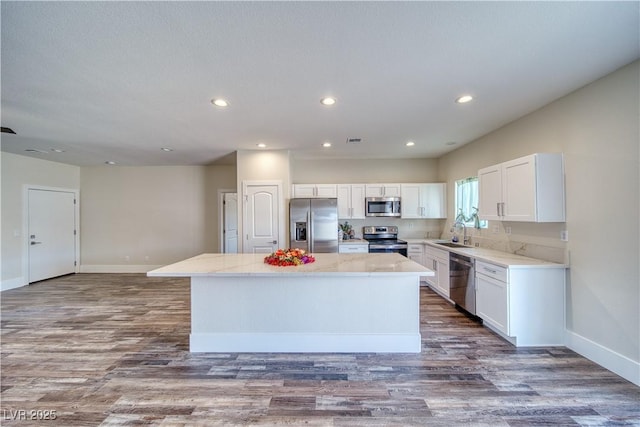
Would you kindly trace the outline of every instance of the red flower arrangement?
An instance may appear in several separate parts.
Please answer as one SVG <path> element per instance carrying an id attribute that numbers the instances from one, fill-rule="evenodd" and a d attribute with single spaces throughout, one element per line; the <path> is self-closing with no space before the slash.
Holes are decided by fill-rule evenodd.
<path id="1" fill-rule="evenodd" d="M 311 255 L 306 253 L 306 251 L 302 249 L 278 249 L 277 251 L 265 257 L 264 262 L 271 265 L 278 266 L 294 266 L 306 264 L 314 262 L 315 258 Z"/>

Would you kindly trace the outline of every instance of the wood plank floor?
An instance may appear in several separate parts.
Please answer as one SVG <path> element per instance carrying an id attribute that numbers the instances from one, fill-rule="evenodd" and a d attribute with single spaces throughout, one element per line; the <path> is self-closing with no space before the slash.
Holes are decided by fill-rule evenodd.
<path id="1" fill-rule="evenodd" d="M 188 353 L 189 311 L 189 285 L 186 279 L 154 278 L 133 274 L 79 274 L 54 279 L 1 293 L 1 392 L 0 425 L 62 425 L 66 426 L 123 425 L 211 426 L 216 425 L 368 426 L 421 426 L 640 425 L 640 388 L 565 348 L 541 348 L 517 349 L 462 314 L 428 289 L 421 290 L 421 326 L 423 351 L 419 354 L 194 354 Z M 30 420 L 47 415 L 47 411 L 55 411 L 55 420 Z"/>

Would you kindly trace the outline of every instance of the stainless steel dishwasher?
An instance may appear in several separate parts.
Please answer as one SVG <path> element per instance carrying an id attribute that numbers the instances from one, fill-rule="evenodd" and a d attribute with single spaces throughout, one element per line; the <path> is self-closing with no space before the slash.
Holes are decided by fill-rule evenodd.
<path id="1" fill-rule="evenodd" d="M 475 278 L 475 260 L 465 256 L 450 252 L 450 292 L 449 297 L 459 306 L 468 312 L 474 315 L 476 314 L 476 301 Z"/>

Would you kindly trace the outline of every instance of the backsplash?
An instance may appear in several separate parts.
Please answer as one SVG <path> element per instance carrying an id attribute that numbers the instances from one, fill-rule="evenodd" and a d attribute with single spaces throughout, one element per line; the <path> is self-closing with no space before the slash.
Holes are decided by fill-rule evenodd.
<path id="1" fill-rule="evenodd" d="M 570 261 L 566 242 L 559 240 L 560 229 L 566 228 L 566 224 L 555 223 L 549 224 L 521 223 L 506 223 L 490 221 L 488 228 L 479 229 L 467 228 L 467 235 L 471 237 L 471 246 L 476 244 L 480 247 L 529 257 L 546 261 L 560 263 L 569 265 Z M 439 238 L 450 240 L 452 236 L 451 230 L 452 222 L 447 221 Z M 506 233 L 509 228 L 512 233 Z M 554 239 L 554 235 L 559 236 Z"/>
<path id="2" fill-rule="evenodd" d="M 566 224 L 554 223 L 543 224 L 527 223 L 504 223 L 497 221 L 490 221 L 488 228 L 478 230 L 471 227 L 467 228 L 467 232 L 471 239 L 471 245 L 478 244 L 479 247 L 520 255 L 551 262 L 566 264 L 570 263 L 566 242 L 559 240 L 560 230 L 566 228 Z M 346 220 L 353 226 L 356 238 L 362 238 L 362 227 L 367 226 L 397 226 L 399 231 L 399 239 L 438 239 L 451 240 L 452 234 L 450 230 L 453 222 L 449 220 L 433 220 L 415 219 L 415 220 L 379 217 L 360 220 L 339 219 L 339 223 L 343 225 Z M 512 233 L 506 233 L 510 229 Z"/>

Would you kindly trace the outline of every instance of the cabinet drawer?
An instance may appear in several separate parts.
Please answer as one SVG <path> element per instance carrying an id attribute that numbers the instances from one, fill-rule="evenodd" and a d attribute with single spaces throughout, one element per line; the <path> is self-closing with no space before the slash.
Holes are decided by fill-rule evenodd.
<path id="1" fill-rule="evenodd" d="M 421 244 L 409 244 L 408 247 L 408 252 L 418 254 L 422 254 L 423 252 L 423 245 Z"/>
<path id="2" fill-rule="evenodd" d="M 480 273 L 500 281 L 507 283 L 508 281 L 508 269 L 504 267 L 480 261 L 476 261 L 476 272 Z"/>
<path id="3" fill-rule="evenodd" d="M 368 245 L 366 244 L 362 245 L 346 244 L 343 244 L 339 245 L 339 253 L 368 253 Z"/>

